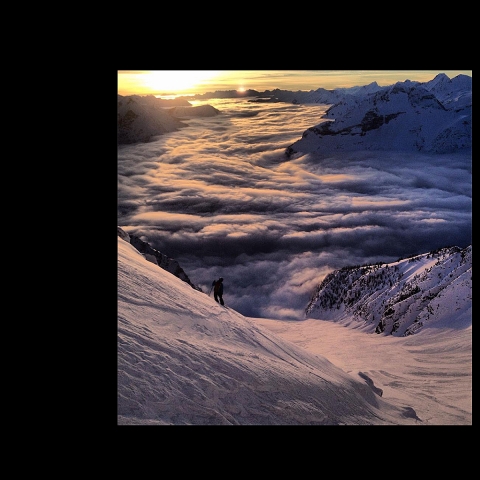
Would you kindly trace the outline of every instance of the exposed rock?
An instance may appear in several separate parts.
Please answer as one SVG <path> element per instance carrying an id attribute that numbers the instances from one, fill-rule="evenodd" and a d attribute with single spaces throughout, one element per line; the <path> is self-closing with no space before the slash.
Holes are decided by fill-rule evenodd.
<path id="1" fill-rule="evenodd" d="M 117 234 L 124 240 L 136 248 L 145 258 L 147 260 L 157 265 L 161 268 L 171 273 L 185 282 L 195 289 L 202 292 L 201 288 L 194 285 L 176 260 L 172 259 L 151 247 L 147 242 L 145 242 L 138 237 L 127 233 L 119 227 L 117 227 Z"/>

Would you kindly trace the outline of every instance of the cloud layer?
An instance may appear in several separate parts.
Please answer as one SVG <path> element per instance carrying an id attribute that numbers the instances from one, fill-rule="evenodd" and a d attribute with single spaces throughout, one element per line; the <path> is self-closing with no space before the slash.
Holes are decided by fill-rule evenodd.
<path id="1" fill-rule="evenodd" d="M 213 278 L 224 277 L 224 302 L 246 316 L 297 319 L 304 318 L 304 310 L 316 285 L 333 269 L 366 263 L 385 262 L 451 245 L 465 247 L 471 243 L 472 221 L 472 197 L 471 155 L 435 155 L 376 152 L 340 153 L 336 155 L 299 155 L 287 161 L 284 149 L 300 138 L 306 129 L 321 122 L 327 106 L 255 103 L 242 100 L 222 99 L 207 102 L 222 112 L 216 117 L 187 119 L 188 128 L 159 137 L 150 143 L 118 147 L 118 225 L 128 232 L 136 235 L 164 254 L 177 260 L 193 282 L 208 293 Z"/>

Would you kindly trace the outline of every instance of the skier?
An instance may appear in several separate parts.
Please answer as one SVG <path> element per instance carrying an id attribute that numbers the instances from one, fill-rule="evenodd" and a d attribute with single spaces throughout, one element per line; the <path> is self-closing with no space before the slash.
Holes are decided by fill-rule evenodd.
<path id="1" fill-rule="evenodd" d="M 224 305 L 223 296 L 223 279 L 222 277 L 215 283 L 214 288 L 214 298 L 216 302 L 222 304 L 220 305 Z"/>

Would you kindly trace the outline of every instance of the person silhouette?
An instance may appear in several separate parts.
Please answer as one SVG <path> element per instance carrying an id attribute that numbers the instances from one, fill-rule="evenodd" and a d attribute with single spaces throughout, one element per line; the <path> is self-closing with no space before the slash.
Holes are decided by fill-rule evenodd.
<path id="1" fill-rule="evenodd" d="M 222 304 L 220 305 L 224 305 L 223 294 L 223 279 L 222 277 L 215 283 L 214 290 L 214 298 L 216 302 Z"/>

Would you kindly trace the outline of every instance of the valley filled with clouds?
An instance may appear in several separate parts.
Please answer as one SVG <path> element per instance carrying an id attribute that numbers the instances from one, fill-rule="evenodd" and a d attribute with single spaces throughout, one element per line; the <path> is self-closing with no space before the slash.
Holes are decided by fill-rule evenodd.
<path id="1" fill-rule="evenodd" d="M 471 243 L 472 225 L 472 189 L 471 152 L 441 154 L 379 151 L 297 153 L 288 159 L 285 149 L 301 138 L 305 130 L 320 123 L 329 105 L 250 102 L 246 99 L 211 99 L 194 105 L 210 104 L 221 112 L 215 117 L 181 119 L 188 127 L 156 137 L 152 142 L 118 146 L 118 225 L 130 234 L 136 235 L 164 254 L 177 260 L 192 282 L 208 294 L 213 279 L 224 277 L 224 302 L 244 316 L 283 319 L 304 319 L 305 309 L 315 288 L 332 270 L 348 266 L 392 261 L 447 246 L 465 247 Z"/>

